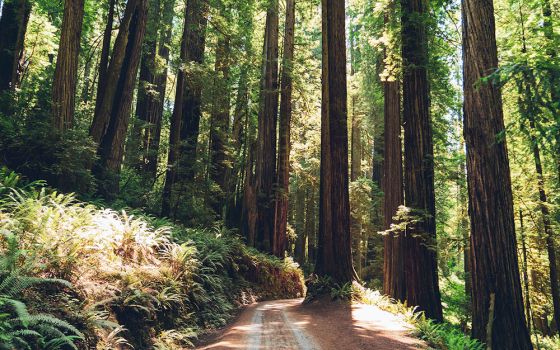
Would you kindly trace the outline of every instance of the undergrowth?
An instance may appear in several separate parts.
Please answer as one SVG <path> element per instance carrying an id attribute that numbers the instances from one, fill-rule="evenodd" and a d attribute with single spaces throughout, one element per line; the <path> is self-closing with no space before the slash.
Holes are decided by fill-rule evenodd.
<path id="1" fill-rule="evenodd" d="M 205 230 L 184 228 L 162 219 L 124 211 L 118 212 L 78 201 L 71 195 L 60 194 L 45 187 L 43 183 L 22 184 L 17 175 L 4 170 L 0 174 L 0 254 L 6 266 L 22 271 L 32 280 L 60 284 L 46 288 L 30 288 L 13 302 L 4 295 L 0 284 L 0 341 L 8 344 L 7 336 L 22 329 L 27 337 L 34 335 L 31 318 L 26 325 L 27 310 L 58 331 L 60 339 L 41 349 L 65 349 L 62 339 L 80 349 L 176 349 L 191 347 L 195 338 L 206 330 L 223 326 L 239 306 L 257 299 L 297 297 L 303 295 L 303 280 L 300 268 L 289 259 L 282 260 L 262 254 L 246 247 L 239 238 L 220 226 Z M 20 329 L 8 329 L 5 324 L 14 315 L 21 318 Z M 17 305 L 21 314 L 3 312 L 11 305 Z M 9 277 L 8 268 L 2 268 L 0 283 Z"/>

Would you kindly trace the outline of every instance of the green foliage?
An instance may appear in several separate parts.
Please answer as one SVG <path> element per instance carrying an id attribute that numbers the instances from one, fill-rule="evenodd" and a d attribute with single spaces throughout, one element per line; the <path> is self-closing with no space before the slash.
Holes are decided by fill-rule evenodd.
<path id="1" fill-rule="evenodd" d="M 472 339 L 456 328 L 446 323 L 438 324 L 420 315 L 415 324 L 416 331 L 421 340 L 425 340 L 429 345 L 441 350 L 484 350 L 485 346 L 476 340 Z"/>
<path id="2" fill-rule="evenodd" d="M 77 201 L 73 195 L 64 195 L 46 188 L 37 191 L 34 186 L 16 189 L 10 187 L 18 186 L 17 175 L 4 171 L 6 190 L 0 198 L 0 229 L 3 233 L 1 266 L 6 272 L 0 281 L 0 293 L 10 300 L 38 283 L 50 288 L 36 289 L 25 298 L 35 300 L 55 286 L 70 288 L 69 279 L 81 297 L 77 302 L 77 310 L 73 309 L 74 302 L 69 300 L 49 301 L 55 309 L 79 322 L 80 331 L 60 318 L 53 319 L 41 313 L 27 319 L 25 302 L 4 302 L 28 322 L 29 329 L 41 334 L 49 334 L 44 343 L 45 348 L 57 348 L 85 332 L 90 337 L 94 334 L 99 348 L 111 349 L 126 344 L 141 348 L 140 342 L 162 349 L 190 345 L 192 340 L 205 329 L 221 327 L 229 320 L 236 306 L 260 298 L 289 298 L 303 295 L 303 276 L 297 265 L 288 259 L 281 260 L 245 247 L 239 238 L 221 226 L 208 230 L 184 228 L 163 219 L 147 216 L 138 210 L 117 212 Z M 14 272 L 23 270 L 31 275 L 22 277 Z"/>

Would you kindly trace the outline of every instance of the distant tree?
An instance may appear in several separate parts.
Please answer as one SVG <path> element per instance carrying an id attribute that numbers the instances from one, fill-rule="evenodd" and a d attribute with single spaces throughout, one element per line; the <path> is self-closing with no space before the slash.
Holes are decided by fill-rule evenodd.
<path id="1" fill-rule="evenodd" d="M 278 0 L 269 0 L 266 19 L 263 55 L 260 97 L 260 107 L 258 119 L 258 129 L 256 163 L 256 186 L 258 206 L 258 212 L 256 245 L 263 250 L 272 252 L 275 210 L 274 202 L 275 198 L 274 185 L 276 181 L 276 154 L 278 99 L 279 95 L 278 86 L 278 46 L 279 18 L 278 14 L 279 8 Z"/>
<path id="2" fill-rule="evenodd" d="M 181 51 L 181 59 L 183 66 L 178 70 L 175 102 L 171 125 L 167 171 L 163 194 L 162 215 L 174 217 L 173 205 L 177 198 L 173 198 L 175 188 L 179 181 L 182 188 L 176 191 L 179 196 L 183 195 L 185 185 L 193 180 L 195 175 L 195 165 L 201 115 L 202 93 L 202 88 L 188 72 L 186 65 L 194 63 L 199 64 L 203 63 L 206 39 L 206 31 L 208 19 L 208 2 L 199 0 L 188 0 L 185 10 L 185 15 Z"/>
<path id="3" fill-rule="evenodd" d="M 295 9 L 295 0 L 286 0 L 286 21 L 284 37 L 284 43 L 282 67 L 281 88 L 280 118 L 279 125 L 279 145 L 277 167 L 277 179 L 278 189 L 276 197 L 276 207 L 273 246 L 273 252 L 276 256 L 283 257 L 286 248 L 287 240 L 288 206 L 290 170 L 290 156 L 291 142 L 290 135 L 291 129 L 293 80 L 294 48 Z"/>
<path id="4" fill-rule="evenodd" d="M 500 350 L 533 349 L 525 320 L 518 261 L 509 163 L 506 142 L 499 136 L 505 131 L 501 92 L 499 87 L 492 83 L 481 83 L 481 80 L 498 67 L 493 1 L 485 0 L 466 0 L 462 3 L 464 82 L 464 132 L 467 151 L 467 166 L 469 197 L 469 211 L 471 222 L 470 272 L 472 283 L 472 333 L 474 338 L 486 343 L 489 348 Z"/>
<path id="5" fill-rule="evenodd" d="M 140 153 L 136 155 L 140 164 L 139 169 L 144 172 L 151 179 L 155 181 L 157 169 L 166 89 L 167 85 L 168 65 L 170 57 L 170 48 L 173 24 L 175 0 L 149 0 L 149 15 L 147 27 L 146 39 L 143 48 L 140 70 L 137 102 L 136 109 L 137 124 L 135 125 L 136 135 Z"/>
<path id="6" fill-rule="evenodd" d="M 76 86 L 77 86 L 80 43 L 84 13 L 84 0 L 66 0 L 65 2 L 60 41 L 53 83 L 52 103 L 53 125 L 58 131 L 64 131 L 72 127 L 75 108 Z"/>

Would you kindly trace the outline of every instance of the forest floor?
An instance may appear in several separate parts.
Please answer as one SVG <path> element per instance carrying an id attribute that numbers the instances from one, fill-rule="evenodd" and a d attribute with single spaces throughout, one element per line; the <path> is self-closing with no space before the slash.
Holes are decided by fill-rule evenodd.
<path id="1" fill-rule="evenodd" d="M 198 350 L 217 349 L 235 349 L 258 350 L 272 349 L 279 350 L 312 350 L 319 349 L 323 350 L 360 349 L 393 350 L 426 349 L 427 345 L 410 335 L 412 328 L 392 314 L 373 306 L 338 302 L 318 302 L 304 305 L 302 299 L 293 299 L 258 303 L 246 308 L 232 325 L 214 335 L 211 339 L 205 341 L 206 345 L 200 346 Z"/>

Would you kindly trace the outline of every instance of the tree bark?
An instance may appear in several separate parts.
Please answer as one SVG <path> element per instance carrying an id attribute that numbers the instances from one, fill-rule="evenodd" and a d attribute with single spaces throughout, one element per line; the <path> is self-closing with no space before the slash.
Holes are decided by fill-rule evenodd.
<path id="1" fill-rule="evenodd" d="M 462 6 L 463 32 L 464 92 L 465 97 L 464 112 L 464 130 L 467 152 L 467 168 L 469 191 L 469 209 L 471 225 L 471 275 L 472 285 L 473 337 L 484 342 L 490 340 L 494 350 L 532 349 L 524 314 L 516 242 L 510 172 L 506 142 L 498 137 L 505 130 L 504 125 L 501 92 L 498 86 L 491 84 L 480 84 L 480 80 L 497 68 L 498 64 L 493 3 L 488 0 L 464 0 Z M 489 320 L 489 315 L 491 296 L 495 296 L 494 318 Z M 488 334 L 488 324 L 492 324 L 492 333 Z"/>
<path id="2" fill-rule="evenodd" d="M 194 83 L 193 79 L 187 75 L 186 67 L 182 66 L 179 70 L 177 76 L 177 86 L 174 109 L 171 124 L 167 170 L 162 203 L 162 216 L 174 217 L 173 209 L 178 200 L 177 196 L 183 194 L 185 185 L 194 178 L 194 169 L 196 158 L 196 151 L 198 140 L 199 125 L 201 114 L 201 87 Z M 181 51 L 181 62 L 185 65 L 192 63 L 203 63 L 204 55 L 206 34 L 208 5 L 205 1 L 189 0 L 185 9 Z M 183 188 L 177 189 L 179 179 Z"/>
<path id="3" fill-rule="evenodd" d="M 227 195 L 227 189 L 226 178 L 228 170 L 230 167 L 230 160 L 227 153 L 228 137 L 230 126 L 230 109 L 231 105 L 230 96 L 230 85 L 229 81 L 230 69 L 230 38 L 221 36 L 218 40 L 216 51 L 215 73 L 214 84 L 214 104 L 211 119 L 210 143 L 211 147 L 211 162 L 210 177 L 220 188 L 221 194 L 216 196 L 213 203 L 214 209 L 221 216 Z"/>
<path id="4" fill-rule="evenodd" d="M 130 0 L 127 4 L 123 21 L 117 37 L 108 71 L 107 85 L 99 115 L 95 116 L 92 128 L 92 135 L 95 141 L 99 142 L 99 163 L 95 171 L 102 182 L 99 189 L 100 193 L 107 198 L 112 198 L 119 191 L 119 175 L 123 157 L 125 137 L 130 117 L 133 96 L 146 26 L 147 14 L 147 0 Z"/>
<path id="5" fill-rule="evenodd" d="M 263 52 L 262 77 L 260 97 L 260 108 L 258 120 L 258 129 L 256 171 L 257 201 L 258 205 L 257 236 L 256 243 L 258 248 L 272 253 L 273 235 L 274 235 L 275 199 L 274 184 L 276 180 L 276 131 L 278 107 L 278 41 L 279 21 L 278 14 L 279 8 L 278 0 L 270 0 L 267 11 Z"/>
<path id="6" fill-rule="evenodd" d="M 443 320 L 438 278 L 435 209 L 433 146 L 431 123 L 429 108 L 429 90 L 427 74 L 428 54 L 425 21 L 424 17 L 427 13 L 426 2 L 422 0 L 403 0 L 401 4 L 402 16 L 403 96 L 404 151 L 405 173 L 405 204 L 420 221 L 416 224 L 408 225 L 403 239 L 404 249 L 404 268 L 406 284 L 406 298 L 408 305 L 417 306 L 429 318 L 439 321 Z"/>
<path id="7" fill-rule="evenodd" d="M 65 0 L 64 12 L 61 30 L 61 34 L 57 60 L 54 76 L 52 98 L 53 127 L 57 130 L 62 132 L 71 128 L 73 123 L 77 82 L 77 78 L 79 59 L 80 43 L 84 13 L 84 0 Z"/>
<path id="8" fill-rule="evenodd" d="M 290 138 L 291 128 L 292 100 L 292 94 L 293 86 L 292 82 L 294 49 L 295 7 L 295 0 L 286 0 L 286 21 L 284 39 L 284 54 L 282 66 L 281 89 L 280 119 L 279 126 L 279 145 L 277 169 L 277 179 L 278 189 L 276 195 L 276 203 L 275 221 L 273 245 L 273 254 L 279 257 L 283 257 L 286 245 L 288 214 L 289 183 L 290 175 L 290 158 L 291 142 Z"/>
<path id="9" fill-rule="evenodd" d="M 340 284 L 350 282 L 356 278 L 352 263 L 350 223 L 350 207 L 349 203 L 347 101 L 346 47 L 345 36 L 345 4 L 343 0 L 323 0 L 322 5 L 323 33 L 323 89 L 321 137 L 321 169 L 320 222 L 317 263 L 314 270 L 318 275 L 329 276 L 336 282 Z"/>
<path id="10" fill-rule="evenodd" d="M 137 133 L 139 140 L 141 164 L 139 168 L 155 181 L 157 173 L 158 158 L 167 81 L 168 66 L 170 55 L 169 45 L 171 40 L 175 0 L 151 0 L 149 18 L 147 26 L 146 41 L 143 49 L 137 100 L 136 115 L 139 124 Z"/>
<path id="11" fill-rule="evenodd" d="M 398 81 L 384 81 L 384 121 L 385 129 L 384 133 L 385 141 L 384 164 L 383 179 L 382 183 L 384 195 L 384 207 L 385 229 L 390 229 L 394 222 L 393 218 L 396 214 L 399 207 L 404 204 L 403 189 L 401 128 L 401 104 L 400 85 Z M 384 238 L 384 293 L 394 299 L 404 302 L 406 297 L 406 287 L 403 261 L 404 257 L 403 244 L 403 232 L 387 234 Z"/>
<path id="12" fill-rule="evenodd" d="M 108 5 L 106 23 L 103 36 L 102 49 L 99 63 L 98 72 L 98 77 L 97 94 L 95 110 L 94 115 L 98 114 L 100 110 L 102 102 L 103 102 L 104 90 L 106 87 L 107 74 L 110 54 L 111 46 L 111 42 L 115 9 L 116 4 L 116 0 L 109 0 Z"/>
<path id="13" fill-rule="evenodd" d="M 0 92 L 14 89 L 19 82 L 19 78 L 20 62 L 23 54 L 25 33 L 26 32 L 31 10 L 31 2 L 28 0 L 6 0 L 3 5 L 2 12 L 0 19 Z"/>

